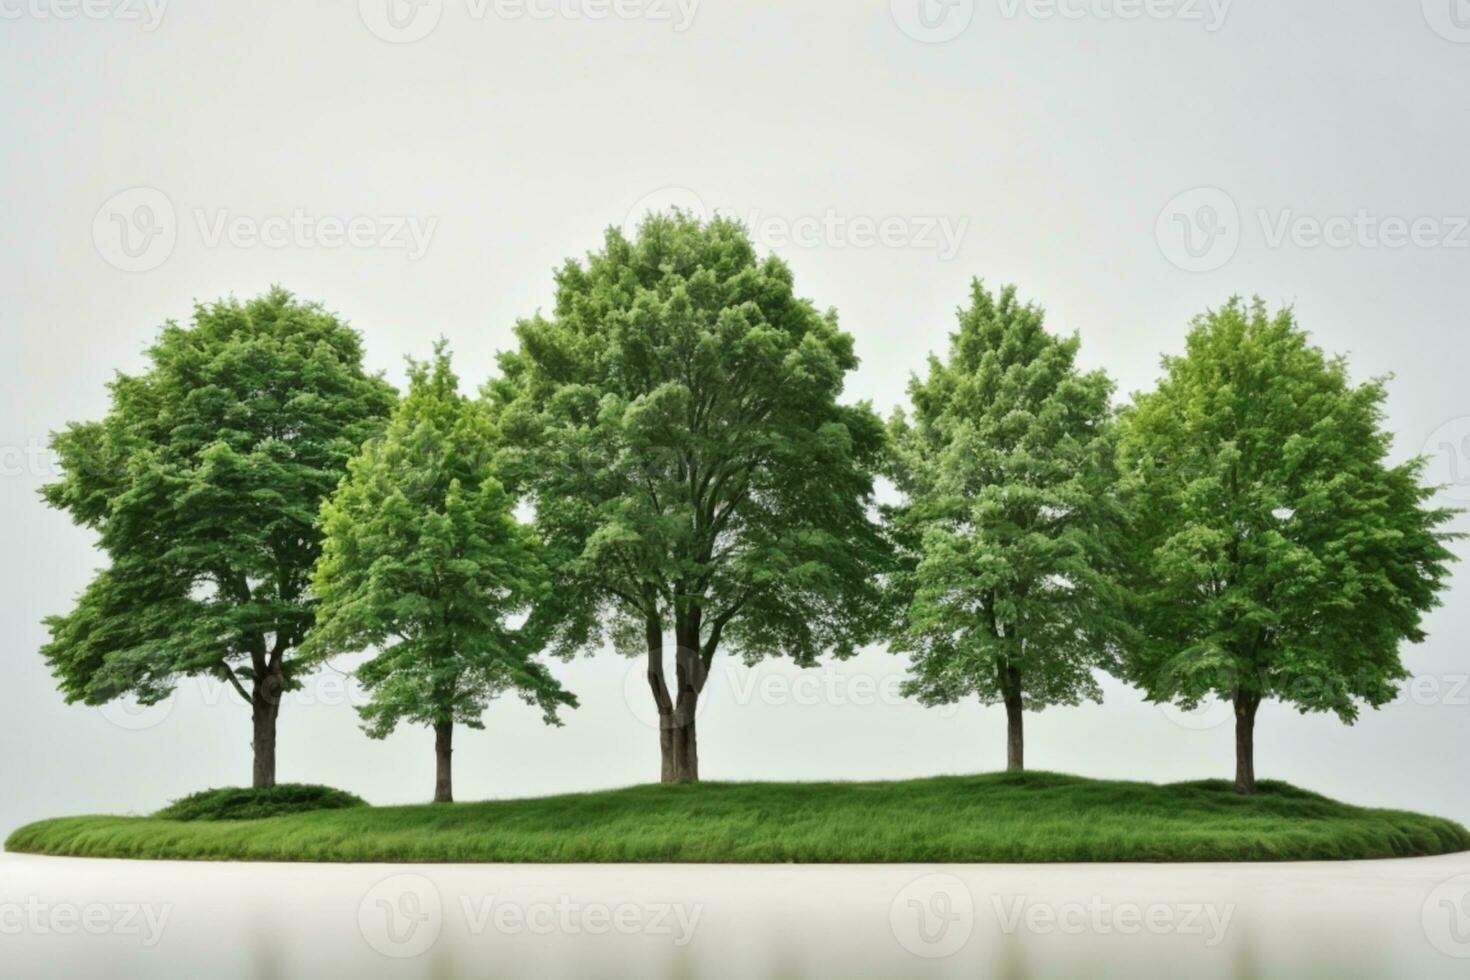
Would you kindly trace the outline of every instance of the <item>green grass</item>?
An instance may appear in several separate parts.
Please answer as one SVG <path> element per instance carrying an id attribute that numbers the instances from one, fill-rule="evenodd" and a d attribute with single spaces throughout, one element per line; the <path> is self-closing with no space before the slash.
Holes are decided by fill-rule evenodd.
<path id="1" fill-rule="evenodd" d="M 280 784 L 269 788 L 224 788 L 201 791 L 175 801 L 153 815 L 158 819 L 181 821 L 195 821 L 254 820 L 285 815 L 366 805 L 365 801 L 353 794 L 325 786 L 298 784 Z"/>
<path id="2" fill-rule="evenodd" d="M 347 808 L 244 821 L 183 822 L 152 817 L 76 817 L 43 821 L 18 829 L 5 844 L 12 851 L 93 857 L 281 861 L 444 862 L 811 862 L 1158 862 L 1323 860 L 1422 856 L 1470 850 L 1470 833 L 1452 821 L 1404 812 L 1355 808 L 1282 783 L 1264 782 L 1257 797 L 1238 797 L 1227 782 L 1214 781 L 1167 785 L 1094 781 L 1042 772 L 871 783 L 649 785 L 614 791 L 472 804 Z"/>

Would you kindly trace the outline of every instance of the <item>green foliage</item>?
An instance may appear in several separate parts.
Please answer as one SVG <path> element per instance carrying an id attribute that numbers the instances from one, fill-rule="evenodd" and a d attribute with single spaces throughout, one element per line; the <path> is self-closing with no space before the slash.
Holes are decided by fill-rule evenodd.
<path id="1" fill-rule="evenodd" d="M 256 788 L 225 788 L 205 790 L 177 800 L 153 815 L 155 819 L 179 821 L 216 821 L 253 820 L 315 811 L 367 806 L 366 802 L 354 794 L 324 786 L 299 784 L 280 784 L 272 787 Z"/>
<path id="2" fill-rule="evenodd" d="M 51 439 L 65 476 L 41 490 L 47 502 L 98 533 L 109 563 L 86 588 L 73 612 L 46 620 L 52 639 L 42 650 L 68 700 L 97 704 L 131 692 L 145 703 L 163 699 L 182 675 L 206 675 L 227 681 L 248 701 L 245 686 L 272 675 L 279 690 L 297 680 L 293 654 L 314 621 L 307 585 L 320 548 L 314 521 L 321 501 L 339 481 L 349 458 L 381 425 L 393 403 L 393 390 L 380 378 L 363 372 L 360 336 L 317 305 L 299 303 L 280 288 L 244 304 L 232 300 L 196 307 L 191 327 L 168 322 L 150 351 L 147 371 L 111 382 L 111 409 L 101 421 L 73 424 Z"/>
<path id="3" fill-rule="evenodd" d="M 1045 332 L 1042 310 L 1019 302 L 1012 286 L 993 296 L 976 280 L 945 363 L 931 356 L 927 378 L 911 380 L 912 420 L 898 412 L 891 424 L 894 479 L 907 502 L 890 513 L 905 562 L 891 590 L 900 607 L 893 649 L 912 653 L 912 673 L 905 690 L 929 704 L 948 704 L 973 695 L 987 705 L 1019 696 L 1029 709 L 1101 698 L 1092 671 L 1102 660 L 1111 631 L 1110 540 L 1116 526 L 1109 422 L 1112 384 L 1102 372 L 1082 373 L 1076 369 L 1078 338 L 1060 339 Z"/>
<path id="4" fill-rule="evenodd" d="M 462 396 L 442 341 L 431 364 L 410 363 L 410 387 L 381 438 L 369 442 L 349 464 L 349 475 L 321 511 L 326 540 L 313 585 L 319 601 L 317 630 L 307 650 L 312 658 L 374 646 L 382 648 L 356 672 L 372 700 L 360 709 L 370 736 L 384 738 L 401 720 L 430 725 L 459 723 L 480 729 L 486 703 L 509 688 L 541 707 L 548 722 L 557 724 L 557 708 L 577 703 L 534 658 L 545 643 L 539 615 L 516 628 L 510 622 L 550 600 L 550 579 L 535 532 L 515 519 L 515 502 L 497 477 L 495 458 L 500 437 L 487 405 Z"/>
<path id="5" fill-rule="evenodd" d="M 1423 460 L 1389 463 L 1390 437 L 1381 427 L 1384 386 L 1380 380 L 1353 386 L 1344 363 L 1311 346 L 1288 309 L 1270 316 L 1260 299 L 1248 305 L 1236 300 L 1195 320 L 1184 356 L 1164 359 L 1165 375 L 1156 391 L 1139 396 L 1124 416 L 1121 459 L 1129 475 L 1137 601 L 1125 672 L 1154 699 L 1191 706 L 1212 692 L 1228 699 L 1240 693 L 1248 704 L 1275 697 L 1308 712 L 1333 712 L 1349 723 L 1357 717 L 1360 701 L 1376 707 L 1391 700 L 1406 673 L 1399 659 L 1400 643 L 1421 641 L 1421 614 L 1435 606 L 1453 557 L 1444 545 L 1451 536 L 1438 530 L 1453 514 L 1427 505 L 1432 491 L 1420 485 Z"/>
<path id="6" fill-rule="evenodd" d="M 806 665 L 828 650 L 844 656 L 874 633 L 880 619 L 874 573 L 885 559 L 885 544 L 870 514 L 873 474 L 883 447 L 882 425 L 868 406 L 838 404 L 845 375 L 857 366 L 851 337 L 808 302 L 794 297 L 791 270 L 776 258 L 759 259 L 743 226 L 719 217 L 705 224 L 678 212 L 649 217 L 632 243 L 610 229 L 602 252 L 560 269 L 554 314 L 518 323 L 519 350 L 501 356 L 504 377 L 489 390 L 504 410 L 504 432 L 518 448 L 515 471 L 530 491 L 544 539 L 557 556 L 558 590 L 570 606 L 556 637 L 564 652 L 590 647 L 610 624 L 621 649 L 631 651 L 662 624 L 674 624 L 681 648 L 693 650 L 706 667 L 722 641 L 750 661 L 785 654 Z"/>
<path id="7" fill-rule="evenodd" d="M 284 817 L 266 824 L 188 824 L 149 818 L 79 817 L 46 821 L 21 828 L 5 842 L 8 850 L 80 856 L 217 860 L 425 862 L 716 862 L 720 863 L 1163 862 L 1341 860 L 1435 855 L 1470 850 L 1470 833 L 1452 821 L 1409 813 L 1352 807 L 1281 783 L 1262 782 L 1258 796 L 1242 797 L 1220 780 L 1172 785 L 1097 781 L 1043 773 L 940 778 L 888 783 L 768 783 L 647 786 L 616 791 L 438 807 L 361 807 Z"/>

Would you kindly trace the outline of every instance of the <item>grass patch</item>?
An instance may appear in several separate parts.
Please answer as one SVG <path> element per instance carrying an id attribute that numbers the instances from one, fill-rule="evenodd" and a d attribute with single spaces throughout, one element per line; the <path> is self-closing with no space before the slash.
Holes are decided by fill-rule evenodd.
<path id="1" fill-rule="evenodd" d="M 170 859 L 357 862 L 720 862 L 724 863 L 1147 862 L 1329 860 L 1423 856 L 1470 850 L 1470 832 L 1448 820 L 1404 812 L 1353 807 L 1279 782 L 1263 782 L 1256 797 L 1240 797 L 1223 780 L 1166 785 L 1096 781 L 1043 772 L 868 783 L 701 783 L 472 804 L 343 808 L 250 820 L 203 821 L 93 816 L 45 820 L 16 830 L 5 843 L 8 850 L 72 856 Z"/>
<path id="2" fill-rule="evenodd" d="M 205 790 L 177 800 L 152 816 L 158 819 L 181 821 L 196 821 L 252 820 L 322 810 L 333 810 L 351 807 L 366 806 L 366 802 L 354 794 L 324 786 L 299 784 L 282 784 L 268 788 L 229 788 Z"/>

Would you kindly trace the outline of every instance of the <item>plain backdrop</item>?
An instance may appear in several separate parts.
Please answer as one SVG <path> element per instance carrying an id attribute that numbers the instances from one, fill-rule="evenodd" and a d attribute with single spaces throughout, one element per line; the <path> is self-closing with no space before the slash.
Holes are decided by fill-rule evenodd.
<path id="1" fill-rule="evenodd" d="M 1009 0 L 821 0 L 703 0 L 685 25 L 673 4 L 632 2 L 603 18 L 563 0 L 522 8 L 432 0 L 387 19 L 375 0 L 258 0 L 246 5 L 174 0 L 153 27 L 142 4 L 98 1 L 83 15 L 63 0 L 0 0 L 0 164 L 7 202 L 0 228 L 0 447 L 4 559 L 0 566 L 0 833 L 44 815 L 148 811 L 185 792 L 249 779 L 248 709 L 216 685 L 187 681 L 173 703 L 143 714 L 64 705 L 40 656 L 44 616 L 65 611 L 101 560 L 92 534 L 40 504 L 35 491 L 54 474 L 43 448 L 49 430 L 103 413 L 112 372 L 138 370 L 158 325 L 218 296 L 251 297 L 276 282 L 337 312 L 365 335 L 370 364 L 401 383 L 403 360 L 447 336 L 468 391 L 490 375 L 516 320 L 552 303 L 552 270 L 643 206 L 679 203 L 749 216 L 763 244 L 791 263 L 800 293 L 838 311 L 863 360 L 847 391 L 889 413 L 930 351 L 942 351 L 972 275 L 1044 304 L 1052 329 L 1081 334 L 1083 364 L 1107 368 L 1126 394 L 1151 385 L 1195 315 L 1238 292 L 1293 306 L 1320 346 L 1348 356 L 1355 378 L 1393 374 L 1387 413 L 1398 459 L 1429 451 L 1446 502 L 1470 500 L 1466 309 L 1470 306 L 1470 99 L 1470 45 L 1449 17 L 1455 0 L 1346 5 L 1332 0 L 1236 0 L 1217 22 L 1203 0 L 1127 19 L 1110 0 L 1019 6 Z M 882 649 L 805 674 L 782 664 L 718 668 L 700 727 L 703 775 L 712 779 L 881 779 L 991 770 L 1003 764 L 1004 711 L 975 704 L 928 710 L 892 696 L 904 663 Z M 1261 709 L 1257 771 L 1347 800 L 1470 817 L 1463 747 L 1470 732 L 1468 569 L 1460 568 L 1424 644 L 1403 651 L 1418 686 L 1352 727 L 1272 703 Z M 469 799 L 606 788 L 654 779 L 659 760 L 646 691 L 625 660 L 609 652 L 555 668 L 584 705 L 555 730 L 518 701 L 492 705 L 484 729 L 457 739 L 456 795 Z M 1028 715 L 1028 764 L 1037 769 L 1163 781 L 1232 775 L 1232 735 L 1223 712 L 1180 718 L 1109 681 L 1106 704 Z M 432 790 L 432 734 L 412 727 L 378 743 L 358 731 L 349 680 L 329 670 L 282 707 L 279 778 L 339 785 L 380 803 L 428 800 Z M 358 244 L 333 244 L 332 223 L 358 219 Z M 1395 223 L 1419 222 L 1419 240 L 1393 246 Z M 426 249 L 403 247 L 409 220 L 428 235 Z M 1313 224 L 1336 229 L 1335 245 L 1315 240 Z M 950 250 L 939 227 L 964 230 Z"/>

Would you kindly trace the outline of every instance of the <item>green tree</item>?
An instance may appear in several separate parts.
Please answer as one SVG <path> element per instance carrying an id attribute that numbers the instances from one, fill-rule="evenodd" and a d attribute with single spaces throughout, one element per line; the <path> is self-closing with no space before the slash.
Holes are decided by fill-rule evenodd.
<path id="1" fill-rule="evenodd" d="M 431 364 L 410 362 L 410 388 L 381 438 L 369 442 L 349 464 L 349 475 L 321 511 L 326 540 L 314 579 L 319 624 L 306 650 L 312 658 L 377 646 L 378 652 L 357 670 L 357 677 L 372 697 L 360 710 L 369 736 L 384 739 L 402 721 L 432 726 L 436 735 L 436 802 L 452 802 L 452 740 L 456 723 L 480 730 L 487 703 L 509 689 L 542 708 L 546 722 L 558 725 L 557 708 L 577 702 L 535 658 L 546 642 L 541 616 L 532 611 L 549 602 L 551 581 L 534 530 L 515 519 L 515 501 L 498 479 L 494 461 L 499 435 L 486 404 L 462 396 L 442 341 Z"/>
<path id="2" fill-rule="evenodd" d="M 1120 458 L 1128 476 L 1137 603 L 1124 671 L 1152 700 L 1192 707 L 1211 694 L 1233 703 L 1236 722 L 1236 789 L 1255 792 L 1254 725 L 1261 701 L 1276 698 L 1306 712 L 1334 712 L 1347 724 L 1357 719 L 1360 701 L 1376 708 L 1392 699 L 1406 673 L 1398 655 L 1401 643 L 1422 641 L 1421 616 L 1435 605 L 1453 558 L 1439 529 L 1454 513 L 1426 505 L 1433 492 L 1420 484 L 1423 459 L 1390 465 L 1390 436 L 1382 429 L 1383 381 L 1352 385 L 1344 362 L 1312 347 L 1289 309 L 1271 316 L 1260 299 L 1248 305 L 1236 300 L 1195 320 L 1184 356 L 1164 358 L 1165 375 L 1156 391 L 1138 396 L 1123 418 Z"/>
<path id="3" fill-rule="evenodd" d="M 1102 372 L 1080 373 L 1076 366 L 1078 338 L 1061 339 L 1046 333 L 1042 309 L 1018 302 L 1013 286 L 993 296 L 975 280 L 968 309 L 960 309 L 947 363 L 930 357 L 928 378 L 911 380 L 912 420 L 898 412 L 890 425 L 894 479 L 905 500 L 889 512 L 902 560 L 891 591 L 899 606 L 892 647 L 911 654 L 911 673 L 904 690 L 927 704 L 952 704 L 973 696 L 984 704 L 1005 704 L 1008 723 L 1008 769 L 1024 769 L 1023 711 L 1101 698 L 1093 670 L 1104 663 L 1114 597 L 1106 574 L 1116 513 L 1112 483 L 1111 382 Z"/>
<path id="4" fill-rule="evenodd" d="M 296 655 L 314 619 L 308 584 L 320 548 L 315 516 L 362 442 L 379 430 L 395 399 L 390 385 L 363 370 L 361 336 L 321 308 L 277 288 L 245 304 L 232 300 L 196 307 L 190 328 L 169 321 L 148 353 L 150 367 L 138 376 L 118 375 L 111 384 L 111 409 L 101 421 L 71 425 L 51 438 L 64 476 L 41 490 L 45 500 L 97 532 L 108 562 L 85 590 L 72 612 L 46 620 L 52 639 L 42 650 L 69 702 L 102 703 L 130 693 L 146 704 L 166 698 L 181 677 L 206 676 L 224 681 L 252 707 L 254 786 L 275 785 L 276 722 L 282 695 L 301 682 Z"/>
<path id="5" fill-rule="evenodd" d="M 519 350 L 502 355 L 503 377 L 490 390 L 505 407 L 504 428 L 522 450 L 518 468 L 530 491 L 543 539 L 557 556 L 558 592 L 569 600 L 575 614 L 561 619 L 556 641 L 563 652 L 592 648 L 607 636 L 627 655 L 646 655 L 648 683 L 659 715 L 663 781 L 698 779 L 695 709 L 717 651 L 725 646 L 749 662 L 781 654 L 809 666 L 826 650 L 846 657 L 882 622 L 875 575 L 889 554 L 872 509 L 873 476 L 885 442 L 881 423 L 868 406 L 839 404 L 844 378 L 857 364 L 851 337 L 840 330 L 835 317 L 794 296 L 791 270 L 776 258 L 758 258 L 744 227 L 719 217 L 705 224 L 676 212 L 647 218 L 633 242 L 610 229 L 603 251 L 559 270 L 554 314 L 518 323 Z M 672 690 L 664 666 L 665 631 L 673 628 L 674 672 Z"/>

